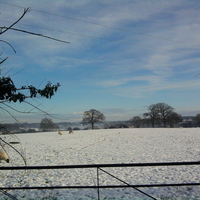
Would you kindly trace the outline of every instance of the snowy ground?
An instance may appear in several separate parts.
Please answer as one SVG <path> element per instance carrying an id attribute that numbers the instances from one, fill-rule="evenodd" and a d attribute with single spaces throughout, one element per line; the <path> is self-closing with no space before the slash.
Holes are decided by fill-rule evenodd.
<path id="1" fill-rule="evenodd" d="M 13 144 L 19 151 L 23 148 L 28 166 L 53 165 L 92 164 L 123 163 L 170 162 L 195 161 L 200 161 L 200 128 L 182 129 L 167 129 L 169 128 L 147 129 L 144 128 L 138 129 L 112 129 L 75 131 L 72 135 L 64 131 L 62 136 L 55 132 L 42 133 L 22 134 L 17 135 L 21 144 Z M 67 185 L 97 185 L 96 174 L 96 169 L 66 169 L 54 170 L 49 170 L 8 171 L 0 171 L 1 180 L 0 187 L 11 186 L 49 186 L 58 185 L 62 186 Z M 176 183 L 199 182 L 200 178 L 200 165 L 196 166 L 147 167 L 139 168 L 106 168 L 105 170 L 130 184 L 148 184 L 171 183 Z M 58 190 L 6 191 L 19 199 L 27 199 L 31 200 L 36 199 L 53 199 L 55 200 L 68 199 L 72 200 L 77 199 L 87 200 L 92 199 L 97 199 L 97 189 L 72 189 L 68 190 L 64 189 Z M 141 190 L 157 199 L 182 199 L 195 200 L 200 199 L 200 186 L 186 187 L 148 188 L 139 188 Z M 118 188 L 116 189 L 100 189 L 100 199 L 152 199 L 131 188 Z M 9 153 L 11 161 L 10 163 L 0 163 L 0 166 L 18 166 L 23 164 L 22 159 L 14 153 L 11 149 L 7 149 Z M 102 172 L 100 172 L 100 185 L 111 184 L 123 184 Z M 16 138 L 7 136 L 9 141 L 16 142 Z M 0 199 L 10 199 L 1 193 L 0 193 Z"/>

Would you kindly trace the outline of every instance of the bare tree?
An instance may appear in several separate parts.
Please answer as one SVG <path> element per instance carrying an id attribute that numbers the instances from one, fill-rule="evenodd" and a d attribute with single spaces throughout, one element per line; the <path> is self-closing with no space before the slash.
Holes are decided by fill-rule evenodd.
<path id="1" fill-rule="evenodd" d="M 200 127 L 200 114 L 198 114 L 195 116 L 195 120 L 198 127 Z"/>
<path id="2" fill-rule="evenodd" d="M 58 127 L 53 123 L 52 119 L 48 118 L 44 118 L 43 120 L 42 118 L 40 125 L 40 129 L 45 132 L 47 131 L 51 131 L 57 129 Z"/>
<path id="3" fill-rule="evenodd" d="M 149 112 L 148 113 L 144 113 L 143 116 L 151 120 L 152 127 L 155 127 L 155 125 L 161 125 L 165 127 L 168 125 L 172 125 L 171 126 L 181 121 L 182 117 L 173 111 L 175 110 L 175 109 L 169 105 L 165 103 L 156 103 L 158 104 L 153 104 L 148 107 Z"/>
<path id="4" fill-rule="evenodd" d="M 165 128 L 167 124 L 167 121 L 171 118 L 168 116 L 172 115 L 172 114 L 174 110 L 175 109 L 167 104 L 163 103 L 157 103 L 159 104 L 155 104 L 155 108 L 156 106 L 158 111 L 160 121 L 163 125 Z"/>
<path id="5" fill-rule="evenodd" d="M 177 125 L 178 123 L 182 122 L 183 119 L 181 115 L 180 115 L 175 112 L 172 112 L 167 116 L 166 120 L 167 124 L 171 127 L 173 127 Z"/>
<path id="6" fill-rule="evenodd" d="M 141 117 L 140 116 L 136 116 L 132 118 L 131 117 L 130 121 L 133 126 L 137 128 L 138 128 L 142 126 L 142 122 L 143 122 Z"/>
<path id="7" fill-rule="evenodd" d="M 94 124 L 97 123 L 101 123 L 105 121 L 105 117 L 104 114 L 103 114 L 99 111 L 94 109 L 90 109 L 92 110 L 86 111 L 84 113 L 82 123 L 84 125 L 91 124 L 92 129 L 94 129 Z"/>
<path id="8" fill-rule="evenodd" d="M 144 117 L 149 119 L 151 122 L 152 127 L 154 128 L 157 121 L 158 121 L 159 117 L 158 112 L 158 108 L 154 105 L 156 104 L 153 104 L 148 107 L 149 112 L 148 113 L 144 113 L 143 115 Z"/>

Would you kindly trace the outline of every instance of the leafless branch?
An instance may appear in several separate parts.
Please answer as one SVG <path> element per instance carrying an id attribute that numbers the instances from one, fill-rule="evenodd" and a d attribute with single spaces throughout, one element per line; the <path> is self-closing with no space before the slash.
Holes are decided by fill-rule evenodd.
<path id="1" fill-rule="evenodd" d="M 193 77 L 196 77 L 200 75 L 200 73 L 198 73 L 198 74 Z"/>
<path id="2" fill-rule="evenodd" d="M 7 105 L 9 104 L 3 103 L 1 102 L 3 105 L 16 112 L 26 114 L 32 113 L 36 113 L 37 112 L 32 112 L 31 110 L 33 110 L 32 108 L 30 111 L 21 111 L 16 109 L 11 106 Z M 40 109 L 36 106 L 30 103 L 26 102 L 23 102 L 30 105 L 33 107 L 33 108 L 38 110 L 44 113 L 45 114 L 47 113 L 41 109 Z M 0 107 L 1 109 L 7 112 L 15 119 L 16 119 L 17 122 L 17 119 L 6 109 L 2 107 Z"/>
<path id="3" fill-rule="evenodd" d="M 7 44 L 12 48 L 15 53 L 16 53 L 16 51 L 12 45 L 6 41 L 2 40 L 0 40 L 0 42 L 3 42 Z"/>
<path id="4" fill-rule="evenodd" d="M 48 116 L 52 117 L 56 119 L 62 119 L 57 117 L 56 117 L 51 114 L 50 114 L 47 112 L 41 109 L 33 104 L 30 103 L 26 101 L 24 101 L 25 103 L 31 106 L 39 111 L 45 115 Z M 33 113 L 32 111 L 31 113 Z"/>
<path id="5" fill-rule="evenodd" d="M 16 21 L 8 27 L 3 27 L 6 29 L 0 33 L 0 35 L 4 33 L 10 29 L 21 20 L 28 11 L 30 11 L 30 8 L 25 8 L 23 13 L 21 17 Z"/>
<path id="6" fill-rule="evenodd" d="M 46 38 L 60 42 L 65 43 L 71 43 L 63 40 L 58 39 L 48 36 L 45 35 L 32 32 L 20 29 L 12 28 L 9 29 L 12 30 L 21 32 L 33 35 L 42 37 Z"/>
<path id="7" fill-rule="evenodd" d="M 9 114 L 12 118 L 18 122 L 19 122 L 15 116 L 8 110 L 2 107 L 0 107 L 0 109 L 1 109 Z M 12 109 L 16 111 L 18 111 L 13 108 L 4 103 L 1 103 L 6 106 L 7 106 Z"/>
<path id="8" fill-rule="evenodd" d="M 7 60 L 9 58 L 7 57 L 1 61 L 0 60 L 0 64 L 1 64 Z"/>
<path id="9" fill-rule="evenodd" d="M 41 109 L 40 109 L 38 105 L 37 106 L 29 102 L 25 101 L 23 102 L 31 106 L 33 108 L 28 111 L 21 111 L 16 109 L 11 106 L 10 106 L 4 102 L 0 102 L 1 103 L 5 106 L 14 111 L 18 113 L 28 114 L 32 113 L 33 115 L 34 113 L 38 114 L 38 112 L 33 112 L 33 109 L 35 109 L 39 111 L 46 116 L 48 116 L 52 117 L 56 119 L 63 119 L 61 118 L 56 117 Z M 4 110 L 6 112 L 14 119 L 18 122 L 20 121 L 18 120 L 17 119 L 9 110 L 2 107 L 0 107 L 0 109 Z"/>

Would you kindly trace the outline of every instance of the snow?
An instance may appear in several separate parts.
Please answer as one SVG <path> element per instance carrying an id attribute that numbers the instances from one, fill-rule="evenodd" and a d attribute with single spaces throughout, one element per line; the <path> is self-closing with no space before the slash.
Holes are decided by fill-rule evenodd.
<path id="1" fill-rule="evenodd" d="M 9 136 L 4 136 L 10 141 L 15 142 L 19 138 L 20 144 L 13 144 L 13 146 L 24 153 L 28 166 L 64 165 L 87 164 L 107 164 L 132 163 L 169 162 L 200 161 L 200 128 L 157 128 L 153 129 L 149 128 L 141 128 L 137 129 L 131 128 L 129 129 L 112 129 L 90 130 L 80 130 L 70 134 L 66 131 L 62 131 L 63 135 L 59 135 L 58 132 L 54 132 L 23 134 L 18 134 L 17 138 Z M 51 169 L 49 170 L 6 171 L 0 171 L 1 180 L 0 187 L 33 186 L 97 185 L 97 169 Z M 195 166 L 144 167 L 110 168 L 103 168 L 108 172 L 130 184 L 190 183 L 192 182 L 197 183 L 200 179 L 200 172 L 199 165 Z M 53 190 L 8 190 L 7 192 L 19 199 L 27 199 L 31 200 L 36 199 L 59 199 L 83 199 L 81 200 L 97 199 L 97 189 L 57 189 Z M 183 187 L 142 188 L 138 188 L 157 199 L 200 199 L 200 186 L 185 186 Z M 110 189 L 100 189 L 100 199 L 151 199 L 132 188 L 112 188 Z M 0 162 L 0 166 L 19 166 L 23 165 L 22 158 L 16 155 L 12 149 L 7 148 L 10 157 L 11 163 Z M 122 183 L 99 170 L 100 178 L 100 185 L 122 185 Z M 0 193 L 0 199 L 10 199 L 3 194 Z"/>

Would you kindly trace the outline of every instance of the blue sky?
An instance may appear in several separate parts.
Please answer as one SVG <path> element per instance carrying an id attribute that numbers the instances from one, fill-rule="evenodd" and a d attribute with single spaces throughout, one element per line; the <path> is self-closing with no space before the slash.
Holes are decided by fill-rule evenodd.
<path id="1" fill-rule="evenodd" d="M 196 0 L 168 0 L 164 1 L 158 0 L 114 0 L 104 1 L 80 0 L 70 1 L 65 0 L 59 1 L 48 0 L 20 1 L 9 0 L 0 2 L 0 26 L 8 26 L 22 15 L 24 8 L 30 7 L 31 11 L 14 27 L 42 34 L 70 42 L 69 44 L 63 43 L 10 30 L 5 34 L 1 35 L 1 40 L 7 40 L 17 51 L 16 55 L 8 45 L 1 44 L 2 58 L 8 56 L 8 60 L 1 66 L 2 74 L 10 75 L 18 86 L 30 84 L 41 87 L 49 81 L 62 84 L 57 93 L 51 100 L 39 99 L 29 101 L 55 116 L 52 121 L 81 121 L 83 112 L 92 109 L 96 109 L 104 113 L 107 120 L 128 120 L 135 116 L 140 116 L 147 111 L 148 106 L 155 103 L 164 102 L 175 108 L 176 112 L 182 115 L 195 115 L 200 112 L 199 100 L 200 96 L 200 52 L 200 1 Z M 12 112 L 20 122 L 39 122 L 44 116 L 33 109 L 35 113 L 23 115 Z M 1 118 L 3 122 L 15 122 L 7 113 L 1 111 Z M 13 107 L 27 112 L 29 108 L 25 104 L 17 104 Z"/>

